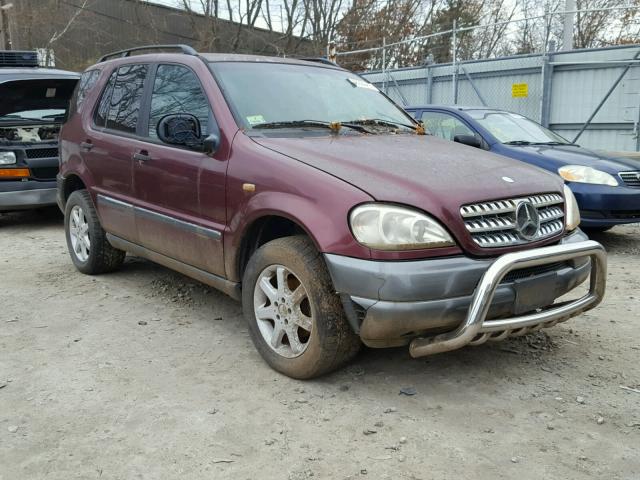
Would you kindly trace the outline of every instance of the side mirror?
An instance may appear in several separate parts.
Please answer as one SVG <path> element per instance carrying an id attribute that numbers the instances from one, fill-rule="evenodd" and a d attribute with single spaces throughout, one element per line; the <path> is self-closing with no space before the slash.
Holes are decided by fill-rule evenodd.
<path id="1" fill-rule="evenodd" d="M 473 147 L 477 148 L 481 148 L 482 146 L 481 140 L 477 137 L 473 135 L 454 135 L 454 142 L 459 143 Z"/>
<path id="2" fill-rule="evenodd" d="M 157 135 L 159 139 L 165 143 L 173 145 L 182 145 L 195 150 L 203 150 L 203 140 L 201 137 L 201 127 L 198 118 L 190 114 L 170 114 L 161 118 L 157 125 Z"/>
<path id="3" fill-rule="evenodd" d="M 210 134 L 202 141 L 203 151 L 208 155 L 212 155 L 216 153 L 220 146 L 220 139 L 219 135 L 215 134 Z"/>

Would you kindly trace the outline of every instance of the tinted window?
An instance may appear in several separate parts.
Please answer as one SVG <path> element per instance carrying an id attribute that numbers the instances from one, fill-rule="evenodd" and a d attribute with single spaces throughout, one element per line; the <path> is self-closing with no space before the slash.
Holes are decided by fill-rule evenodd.
<path id="1" fill-rule="evenodd" d="M 106 123 L 106 118 L 109 111 L 110 101 L 117 74 L 117 71 L 114 71 L 111 75 L 103 91 L 99 102 L 98 107 L 95 113 L 94 122 L 96 126 L 101 127 L 105 127 Z"/>
<path id="2" fill-rule="evenodd" d="M 73 105 L 76 110 L 80 109 L 80 108 L 84 102 L 84 100 L 89 92 L 97 82 L 100 75 L 100 70 L 89 70 L 88 72 L 84 72 L 80 78 L 80 82 L 78 84 L 78 89 L 76 93 L 75 103 Z"/>
<path id="3" fill-rule="evenodd" d="M 157 138 L 156 128 L 160 119 L 169 114 L 189 113 L 199 118 L 203 132 L 207 132 L 207 127 L 209 115 L 209 103 L 195 74 L 186 67 L 175 65 L 159 65 L 155 78 L 151 102 L 149 125 L 149 137 Z"/>
<path id="4" fill-rule="evenodd" d="M 453 141 L 456 135 L 475 135 L 475 133 L 460 120 L 453 116 L 445 113 L 424 111 L 421 118 L 427 132 L 444 139 Z"/>
<path id="5" fill-rule="evenodd" d="M 148 69 L 147 65 L 127 65 L 119 68 L 109 103 L 109 111 L 107 118 L 106 127 L 110 129 L 131 133 L 135 133 L 136 131 L 140 107 L 144 89 L 144 82 Z"/>

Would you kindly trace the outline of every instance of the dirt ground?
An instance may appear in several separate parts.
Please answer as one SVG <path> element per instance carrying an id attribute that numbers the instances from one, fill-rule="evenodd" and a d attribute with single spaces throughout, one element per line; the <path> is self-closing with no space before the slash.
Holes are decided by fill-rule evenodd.
<path id="1" fill-rule="evenodd" d="M 364 350 L 348 368 L 315 381 L 297 382 L 271 371 L 253 348 L 238 304 L 216 291 L 147 261 L 129 257 L 121 272 L 92 278 L 74 270 L 66 250 L 60 216 L 54 210 L 44 213 L 20 213 L 0 217 L 0 480 L 47 479 L 359 479 L 640 479 L 640 226 L 620 227 L 597 237 L 610 252 L 608 297 L 600 308 L 542 333 L 423 359 L 411 359 L 406 349 Z M 399 394 L 406 386 L 415 389 L 415 395 Z"/>

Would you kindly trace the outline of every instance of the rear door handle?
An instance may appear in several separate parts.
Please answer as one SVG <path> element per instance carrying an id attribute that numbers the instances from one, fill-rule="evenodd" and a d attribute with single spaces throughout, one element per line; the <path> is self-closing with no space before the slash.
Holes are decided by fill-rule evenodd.
<path id="1" fill-rule="evenodd" d="M 93 143 L 89 140 L 86 141 L 80 143 L 81 150 L 82 149 L 86 151 L 90 151 L 93 147 Z"/>
<path id="2" fill-rule="evenodd" d="M 134 161 L 145 162 L 151 160 L 151 158 L 146 150 L 141 150 L 140 152 L 134 153 L 132 157 Z"/>

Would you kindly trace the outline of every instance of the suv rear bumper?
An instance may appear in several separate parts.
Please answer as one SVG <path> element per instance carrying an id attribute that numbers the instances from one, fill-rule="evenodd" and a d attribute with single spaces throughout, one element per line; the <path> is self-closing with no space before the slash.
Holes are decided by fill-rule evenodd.
<path id="1" fill-rule="evenodd" d="M 0 211 L 8 211 L 42 207 L 56 204 L 56 185 L 55 181 L 29 181 L 25 182 L 19 181 L 17 182 L 2 182 L 0 185 Z"/>
<path id="2" fill-rule="evenodd" d="M 397 346 L 412 343 L 412 355 L 416 356 L 454 349 L 468 343 L 481 343 L 489 339 L 501 339 L 510 334 L 524 334 L 532 328 L 540 328 L 569 318 L 597 305 L 604 294 L 606 263 L 604 249 L 595 242 L 590 242 L 582 232 L 578 231 L 562 240 L 559 245 L 529 250 L 505 255 L 496 259 L 479 260 L 463 257 L 419 261 L 385 262 L 363 260 L 327 254 L 325 258 L 336 289 L 341 295 L 351 325 L 367 345 L 373 347 Z M 592 273 L 592 288 L 588 299 L 562 308 L 552 316 L 546 314 L 536 317 L 519 315 L 547 307 L 555 300 L 585 281 Z M 438 347 L 422 348 L 424 342 L 432 343 L 435 338 L 446 342 Z M 424 335 L 432 335 L 425 339 L 416 338 Z M 444 335 L 432 336 L 443 332 L 450 332 Z M 453 334 L 454 342 L 448 341 Z"/>

